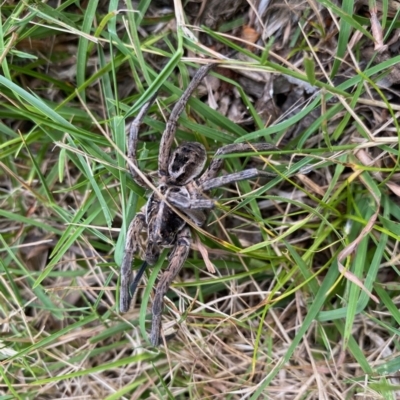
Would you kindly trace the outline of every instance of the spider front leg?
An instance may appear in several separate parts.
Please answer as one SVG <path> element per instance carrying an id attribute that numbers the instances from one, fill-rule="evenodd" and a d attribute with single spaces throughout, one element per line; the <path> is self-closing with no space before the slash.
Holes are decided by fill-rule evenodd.
<path id="1" fill-rule="evenodd" d="M 163 274 L 157 285 L 152 308 L 152 325 L 150 339 L 152 346 L 158 346 L 160 342 L 161 323 L 163 307 L 163 299 L 173 281 L 181 269 L 183 264 L 187 258 L 189 251 L 191 240 L 191 235 L 189 227 L 185 226 L 178 234 L 176 239 L 176 243 L 169 257 L 169 265 L 167 269 Z"/>
<path id="2" fill-rule="evenodd" d="M 154 103 L 157 93 L 152 96 L 150 100 L 144 105 L 140 111 L 137 116 L 131 124 L 128 139 L 128 145 L 127 154 L 129 161 L 130 159 L 129 168 L 130 172 L 133 179 L 138 185 L 147 189 L 149 187 L 144 180 L 138 175 L 137 171 L 139 168 L 137 158 L 137 146 L 139 133 L 139 129 L 145 115 L 150 107 Z M 147 175 L 145 175 L 148 180 L 152 182 L 151 178 Z"/>
<path id="3" fill-rule="evenodd" d="M 141 210 L 134 218 L 130 224 L 127 232 L 123 260 L 121 265 L 120 300 L 120 312 L 128 312 L 132 298 L 137 285 L 147 265 L 146 261 L 137 274 L 134 281 L 131 284 L 132 276 L 132 263 L 133 255 L 140 250 L 139 249 L 140 233 L 146 224 L 146 218 L 144 213 Z"/>
<path id="4" fill-rule="evenodd" d="M 173 109 L 171 113 L 162 136 L 160 146 L 158 164 L 159 175 L 161 178 L 168 176 L 168 167 L 171 147 L 175 136 L 177 122 L 189 99 L 201 81 L 214 66 L 216 64 L 207 64 L 198 69 L 192 80 Z"/>

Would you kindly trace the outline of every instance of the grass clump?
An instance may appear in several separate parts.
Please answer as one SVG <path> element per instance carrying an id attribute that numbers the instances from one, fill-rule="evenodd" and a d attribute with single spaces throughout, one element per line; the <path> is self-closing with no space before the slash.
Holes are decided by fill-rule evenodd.
<path id="1" fill-rule="evenodd" d="M 1 394 L 3 398 L 138 398 L 309 399 L 396 398 L 399 389 L 394 374 L 398 369 L 398 246 L 400 209 L 398 203 L 398 97 L 397 10 L 344 2 L 341 8 L 327 1 L 259 9 L 243 4 L 227 7 L 224 21 L 212 17 L 211 1 L 200 10 L 195 3 L 167 7 L 144 1 L 119 8 L 118 2 L 88 1 L 84 8 L 78 1 L 56 3 L 9 2 L 1 6 L 0 145 L 0 242 Z M 221 64 L 199 88 L 180 119 L 176 141 L 200 141 L 212 155 L 219 146 L 235 142 L 267 141 L 280 147 L 280 151 L 225 158 L 225 172 L 266 165 L 277 172 L 277 178 L 240 183 L 214 193 L 219 205 L 210 214 L 205 227 L 194 234 L 193 251 L 165 301 L 164 334 L 174 333 L 166 347 L 150 349 L 147 336 L 152 288 L 160 269 L 168 264 L 163 258 L 146 279 L 129 314 L 118 313 L 118 275 L 128 223 L 146 201 L 146 193 L 133 182 L 126 167 L 126 128 L 143 104 L 158 90 L 160 94 L 144 120 L 140 149 L 141 169 L 156 172 L 159 141 L 170 111 L 189 81 L 195 67 L 211 60 Z M 206 271 L 207 259 L 216 266 L 216 275 Z M 142 260 L 136 258 L 132 268 L 138 268 Z"/>

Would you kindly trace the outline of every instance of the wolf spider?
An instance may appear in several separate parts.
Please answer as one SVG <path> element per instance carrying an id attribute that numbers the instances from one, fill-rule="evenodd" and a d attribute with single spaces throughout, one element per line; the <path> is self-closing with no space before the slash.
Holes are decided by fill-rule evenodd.
<path id="1" fill-rule="evenodd" d="M 152 310 L 152 325 L 150 339 L 152 345 L 157 346 L 160 341 L 161 321 L 164 296 L 187 258 L 191 242 L 191 232 L 188 224 L 175 210 L 198 226 L 202 226 L 206 219 L 205 210 L 213 209 L 215 202 L 204 195 L 210 190 L 230 183 L 253 178 L 263 175 L 271 176 L 270 173 L 253 168 L 217 177 L 223 163 L 221 156 L 226 154 L 277 149 L 269 143 L 248 144 L 240 143 L 223 146 L 215 154 L 208 168 L 202 173 L 208 156 L 203 145 L 196 142 L 187 142 L 180 145 L 171 153 L 171 148 L 174 138 L 178 119 L 193 92 L 214 64 L 208 64 L 199 69 L 173 109 L 161 139 L 158 161 L 158 189 L 151 194 L 146 204 L 136 215 L 129 225 L 121 269 L 120 312 L 127 312 L 134 292 L 147 266 L 155 264 L 163 248 L 171 248 L 168 267 L 162 275 L 156 287 Z M 142 187 L 149 188 L 145 181 L 137 174 L 138 164 L 136 156 L 139 128 L 144 117 L 156 96 L 145 104 L 131 125 L 128 141 L 128 155 L 130 172 L 134 181 Z M 132 256 L 139 251 L 140 235 L 143 229 L 147 231 L 147 246 L 145 251 L 143 264 L 132 282 Z M 148 181 L 153 182 L 149 175 L 145 175 Z"/>

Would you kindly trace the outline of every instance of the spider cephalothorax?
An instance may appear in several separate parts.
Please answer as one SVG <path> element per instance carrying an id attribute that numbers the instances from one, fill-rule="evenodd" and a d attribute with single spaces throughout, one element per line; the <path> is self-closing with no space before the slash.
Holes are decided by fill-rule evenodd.
<path id="1" fill-rule="evenodd" d="M 169 258 L 169 265 L 157 284 L 152 311 L 153 316 L 150 340 L 154 346 L 159 345 L 163 297 L 188 256 L 191 240 L 189 225 L 182 216 L 184 216 L 198 226 L 202 226 L 206 218 L 205 210 L 213 208 L 215 202 L 207 198 L 205 194 L 214 188 L 238 181 L 271 174 L 253 168 L 219 177 L 217 175 L 222 167 L 223 159 L 218 157 L 225 154 L 252 151 L 264 151 L 276 148 L 268 143 L 248 144 L 241 143 L 224 146 L 217 151 L 208 168 L 202 174 L 207 158 L 206 150 L 202 144 L 195 142 L 187 142 L 180 145 L 171 154 L 171 149 L 178 119 L 192 93 L 211 68 L 212 63 L 200 68 L 177 104 L 172 111 L 161 139 L 158 162 L 158 172 L 159 180 L 157 190 L 152 193 L 146 205 L 135 216 L 128 229 L 123 261 L 121 267 L 120 311 L 124 312 L 128 311 L 133 294 L 147 264 L 153 265 L 157 260 L 163 248 L 172 248 Z M 136 156 L 139 128 L 144 116 L 154 100 L 154 96 L 141 110 L 131 126 L 128 143 L 128 155 L 131 175 L 137 184 L 147 188 L 146 182 L 137 173 L 137 161 Z M 147 231 L 147 244 L 144 253 L 144 263 L 132 281 L 132 255 L 139 251 L 140 235 L 143 229 Z M 147 180 L 152 181 L 148 175 Z"/>
<path id="2" fill-rule="evenodd" d="M 202 144 L 195 142 L 188 142 L 179 146 L 171 155 L 168 166 L 168 183 L 174 185 L 184 185 L 198 177 L 204 168 L 207 158 L 206 150 Z"/>

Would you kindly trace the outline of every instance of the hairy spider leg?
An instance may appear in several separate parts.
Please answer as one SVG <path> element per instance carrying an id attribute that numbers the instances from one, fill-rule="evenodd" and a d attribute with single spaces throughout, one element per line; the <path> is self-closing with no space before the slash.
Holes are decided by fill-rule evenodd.
<path id="1" fill-rule="evenodd" d="M 137 148 L 139 132 L 140 126 L 151 105 L 152 105 L 157 97 L 157 91 L 150 99 L 142 108 L 134 120 L 131 124 L 128 139 L 128 147 L 127 151 L 128 159 L 130 160 L 129 167 L 130 172 L 133 179 L 138 185 L 147 189 L 149 187 L 144 180 L 138 175 L 136 169 L 140 169 L 139 168 L 137 158 Z M 149 176 L 145 174 L 146 178 L 152 182 L 152 180 Z M 135 168 L 130 164 L 133 164 L 136 168 Z"/>
<path id="2" fill-rule="evenodd" d="M 191 96 L 202 80 L 215 65 L 211 63 L 200 67 L 179 100 L 175 105 L 171 113 L 162 136 L 160 146 L 158 162 L 158 170 L 160 178 L 168 176 L 168 167 L 171 147 L 175 136 L 177 122 Z"/>
<path id="3" fill-rule="evenodd" d="M 152 325 L 150 337 L 150 341 L 153 346 L 158 346 L 160 342 L 161 323 L 164 300 L 163 299 L 173 281 L 181 269 L 188 256 L 191 240 L 191 235 L 189 227 L 187 225 L 178 233 L 176 243 L 169 257 L 169 265 L 167 269 L 161 277 L 156 287 L 155 295 L 152 308 Z"/>
<path id="4" fill-rule="evenodd" d="M 205 181 L 201 188 L 204 191 L 208 191 L 214 188 L 220 187 L 231 183 L 240 181 L 247 180 L 262 176 L 266 177 L 275 178 L 277 174 L 261 170 L 255 168 L 251 168 L 242 171 L 229 174 L 218 177 Z"/>
<path id="5" fill-rule="evenodd" d="M 234 153 L 239 153 L 253 151 L 257 151 L 280 150 L 275 146 L 268 143 L 256 143 L 254 144 L 238 143 L 222 146 L 215 154 L 209 166 L 202 176 L 197 180 L 197 184 L 204 190 L 209 190 L 204 188 L 208 186 L 207 181 L 215 179 L 209 189 L 221 186 L 225 183 L 217 184 L 216 180 L 221 179 L 222 183 L 224 180 L 224 176 L 217 178 L 216 177 L 222 167 L 224 159 L 219 156 Z M 243 177 L 245 178 L 235 179 L 231 181 L 227 180 L 226 183 L 232 182 L 245 179 L 249 179 L 251 178 Z M 267 172 L 264 172 L 263 175 L 268 174 Z M 233 177 L 238 177 L 238 174 Z"/>
<path id="6" fill-rule="evenodd" d="M 172 193 L 167 196 L 167 201 L 171 204 L 179 209 L 185 210 L 189 209 L 202 209 L 200 210 L 208 209 L 212 209 L 215 204 L 213 200 L 203 199 L 193 199 L 185 197 L 177 193 Z"/>
<path id="7" fill-rule="evenodd" d="M 120 312 L 127 312 L 129 309 L 133 294 L 131 283 L 132 275 L 132 262 L 133 256 L 139 249 L 140 232 L 146 225 L 146 218 L 144 213 L 141 210 L 133 219 L 130 224 L 127 231 L 123 258 L 121 266 L 120 301 Z M 142 275 L 144 271 L 140 273 Z M 138 273 L 139 275 L 140 269 Z"/>
<path id="8" fill-rule="evenodd" d="M 169 203 L 178 209 L 183 213 L 198 226 L 201 227 L 204 223 L 206 219 L 205 209 L 212 209 L 215 204 L 215 200 L 199 199 L 188 199 L 181 196 L 177 197 L 176 193 L 171 195 L 167 197 Z"/>

